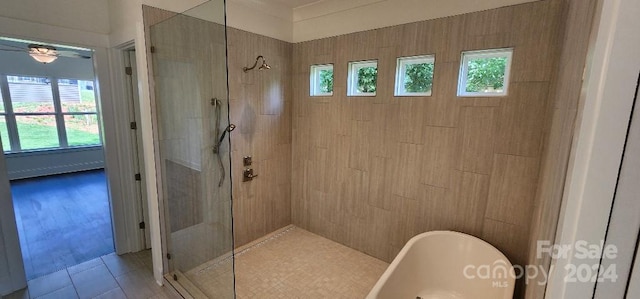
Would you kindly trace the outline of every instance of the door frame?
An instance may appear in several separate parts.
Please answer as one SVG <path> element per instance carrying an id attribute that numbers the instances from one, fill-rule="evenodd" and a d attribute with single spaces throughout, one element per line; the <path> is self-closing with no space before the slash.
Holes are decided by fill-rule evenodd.
<path id="1" fill-rule="evenodd" d="M 130 49 L 135 49 L 135 44 L 132 40 L 108 50 L 109 66 L 104 71 L 109 73 L 111 86 L 109 99 L 111 100 L 108 106 L 104 110 L 109 109 L 109 115 L 105 119 L 104 127 L 106 132 L 108 125 L 115 135 L 111 150 L 104 149 L 107 156 L 112 154 L 111 159 L 107 158 L 106 163 L 107 170 L 113 168 L 114 172 L 106 171 L 112 186 L 111 190 L 112 195 L 117 194 L 112 200 L 112 210 L 114 230 L 116 238 L 116 254 L 122 254 L 139 251 L 149 248 L 150 244 L 145 242 L 149 230 L 147 221 L 144 213 L 146 208 L 145 183 L 145 176 L 141 175 L 141 184 L 137 183 L 135 175 L 138 171 L 134 165 L 136 158 L 135 147 L 141 148 L 141 140 L 137 140 L 138 144 L 134 144 L 131 126 L 131 116 L 135 117 L 136 112 L 131 110 L 137 108 L 132 104 L 131 81 L 125 72 L 126 58 Z M 145 229 L 140 229 L 140 222 L 145 222 Z M 144 169 L 144 161 L 140 160 L 139 165 Z M 141 193 L 145 208 L 140 202 Z M 143 174 L 144 170 L 139 171 Z"/>

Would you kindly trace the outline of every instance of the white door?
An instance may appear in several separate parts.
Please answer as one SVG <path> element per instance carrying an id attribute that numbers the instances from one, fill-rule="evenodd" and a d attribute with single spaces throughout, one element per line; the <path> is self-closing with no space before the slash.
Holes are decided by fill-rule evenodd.
<path id="1" fill-rule="evenodd" d="M 4 155 L 0 153 L 0 296 L 6 295 L 26 287 L 26 279 L 22 257 L 20 248 L 10 187 L 5 161 Z M 0 150 L 3 148 L 0 140 Z"/>

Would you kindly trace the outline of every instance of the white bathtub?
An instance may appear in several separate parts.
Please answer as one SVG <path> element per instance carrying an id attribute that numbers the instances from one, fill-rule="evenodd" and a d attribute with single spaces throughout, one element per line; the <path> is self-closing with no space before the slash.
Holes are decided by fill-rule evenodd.
<path id="1" fill-rule="evenodd" d="M 418 235 L 409 240 L 378 281 L 366 298 L 371 299 L 394 299 L 398 298 L 447 299 L 471 298 L 478 299 L 503 299 L 512 298 L 515 280 L 512 264 L 501 252 L 487 242 L 466 234 L 448 231 L 433 231 Z"/>

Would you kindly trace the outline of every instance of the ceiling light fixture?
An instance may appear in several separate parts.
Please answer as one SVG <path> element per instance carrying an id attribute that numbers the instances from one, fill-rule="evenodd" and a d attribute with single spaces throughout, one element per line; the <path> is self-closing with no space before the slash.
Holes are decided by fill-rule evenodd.
<path id="1" fill-rule="evenodd" d="M 59 57 L 57 53 L 56 48 L 50 46 L 31 44 L 27 47 L 29 47 L 29 55 L 37 61 L 46 64 L 50 63 L 54 61 Z"/>

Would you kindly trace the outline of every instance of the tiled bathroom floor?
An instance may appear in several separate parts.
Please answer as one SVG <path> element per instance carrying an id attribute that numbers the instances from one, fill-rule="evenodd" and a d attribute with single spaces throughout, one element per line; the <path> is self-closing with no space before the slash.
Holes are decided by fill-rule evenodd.
<path id="1" fill-rule="evenodd" d="M 282 231 L 242 247 L 236 254 L 235 271 L 237 298 L 364 298 L 389 264 L 362 253 L 294 226 L 291 226 Z M 7 297 L 12 299 L 49 298 L 181 298 L 170 286 L 158 287 L 152 276 L 150 251 L 143 252 L 119 256 L 112 254 L 32 280 L 27 291 L 15 293 Z M 210 298 L 229 298 L 233 291 L 233 282 L 231 274 L 230 259 L 196 268 L 184 274 Z"/>
<path id="2" fill-rule="evenodd" d="M 285 230 L 261 241 L 256 242 L 236 253 L 235 271 L 237 298 L 364 298 L 387 267 L 387 263 L 297 227 L 291 226 Z M 230 267 L 213 265 L 194 269 L 185 274 L 193 283 L 197 285 L 207 294 L 220 294 L 222 290 L 232 287 L 229 282 L 231 273 Z"/>
<path id="3" fill-rule="evenodd" d="M 36 298 L 51 299 L 95 298 L 114 299 L 139 298 L 143 299 L 154 298 L 182 298 L 169 286 L 161 287 L 156 284 L 152 272 L 151 255 L 150 250 L 136 253 L 119 256 L 111 254 L 37 278 L 28 282 L 28 289 L 1 298 L 20 299 Z"/>

